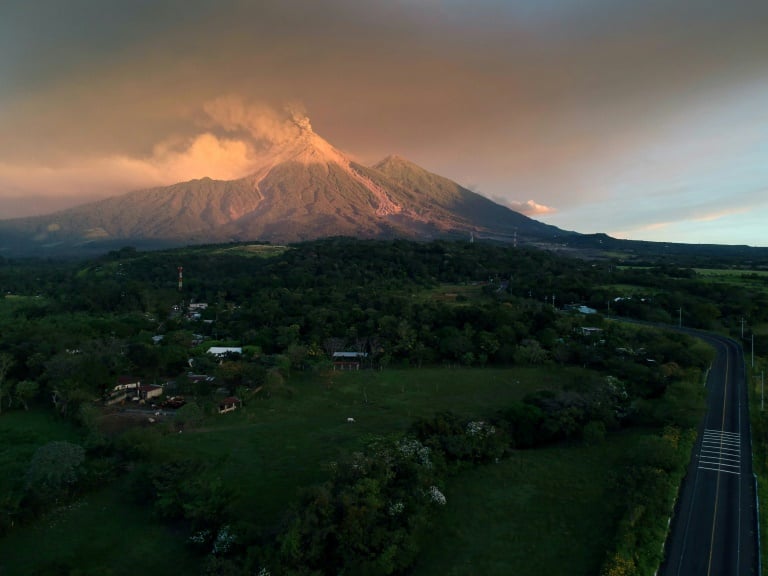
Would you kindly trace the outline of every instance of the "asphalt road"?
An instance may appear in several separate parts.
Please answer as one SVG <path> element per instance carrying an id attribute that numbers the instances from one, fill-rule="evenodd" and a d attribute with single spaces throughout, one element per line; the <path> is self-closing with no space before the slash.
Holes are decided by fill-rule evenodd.
<path id="1" fill-rule="evenodd" d="M 708 394 L 707 409 L 681 490 L 665 548 L 665 561 L 658 574 L 669 576 L 722 576 L 759 574 L 758 557 L 756 499 L 751 453 L 751 443 L 744 361 L 741 347 L 732 339 L 691 331 L 691 335 L 704 339 L 715 347 L 717 355 L 707 379 Z"/>

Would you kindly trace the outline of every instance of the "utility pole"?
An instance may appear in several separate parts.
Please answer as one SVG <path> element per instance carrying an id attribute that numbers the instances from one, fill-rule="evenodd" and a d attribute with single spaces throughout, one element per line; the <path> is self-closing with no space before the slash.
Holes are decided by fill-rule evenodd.
<path id="1" fill-rule="evenodd" d="M 742 316 L 741 321 L 741 338 L 743 341 L 744 335 L 744 328 L 745 320 Z"/>
<path id="2" fill-rule="evenodd" d="M 682 326 L 682 308 L 681 306 L 678 310 L 679 316 L 679 328 L 683 327 Z"/>

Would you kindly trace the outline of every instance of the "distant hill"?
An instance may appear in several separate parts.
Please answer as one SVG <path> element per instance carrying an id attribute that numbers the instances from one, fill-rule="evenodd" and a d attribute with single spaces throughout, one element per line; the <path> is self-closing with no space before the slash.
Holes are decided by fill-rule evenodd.
<path id="1" fill-rule="evenodd" d="M 401 237 L 419 239 L 442 237 L 484 238 L 506 242 L 543 243 L 561 242 L 578 234 L 533 220 L 394 155 L 369 168 L 352 161 L 313 131 L 307 119 L 296 119 L 297 137 L 271 149 L 250 175 L 239 180 L 221 181 L 205 178 L 152 189 L 136 191 L 43 216 L 0 221 L 0 254 L 54 254 L 104 251 L 118 246 L 163 247 L 183 244 L 255 240 L 285 243 L 339 235 L 367 238 Z"/>

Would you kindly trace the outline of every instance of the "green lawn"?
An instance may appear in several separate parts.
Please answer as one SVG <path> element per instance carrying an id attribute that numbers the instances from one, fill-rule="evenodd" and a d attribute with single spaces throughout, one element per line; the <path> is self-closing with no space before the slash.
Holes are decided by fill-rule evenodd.
<path id="1" fill-rule="evenodd" d="M 263 399 L 252 398 L 242 411 L 209 417 L 199 428 L 161 435 L 162 424 L 157 429 L 155 455 L 197 455 L 216 463 L 215 471 L 234 492 L 233 510 L 242 519 L 266 529 L 275 528 L 300 488 L 325 480 L 327 463 L 364 445 L 371 436 L 403 433 L 416 418 L 447 409 L 466 416 L 483 417 L 536 389 L 561 387 L 581 371 L 550 366 L 537 369 L 444 369 L 365 371 L 293 379 L 285 390 Z M 176 532 L 153 516 L 149 507 L 142 506 L 126 488 L 127 477 L 114 485 L 92 493 L 72 506 L 55 512 L 33 525 L 14 529 L 0 543 L 0 575 L 31 574 L 69 574 L 68 566 L 77 566 L 81 574 L 117 575 L 128 574 L 197 574 L 194 557 L 184 544 L 185 531 Z M 62 420 L 48 420 L 42 414 L 16 412 L 0 417 L 0 432 L 4 448 L 1 464 L 15 476 L 22 473 L 36 447 L 51 439 L 75 439 L 72 428 L 61 429 Z M 533 459 L 525 469 L 550 481 L 552 474 L 546 463 L 549 459 L 563 477 L 583 474 L 568 469 L 582 466 L 583 449 L 577 447 L 573 457 L 548 450 L 527 453 L 520 457 Z M 515 460 L 481 470 L 498 472 L 521 465 Z M 580 483 L 583 490 L 597 488 L 591 478 Z M 467 488 L 457 487 L 460 492 L 471 492 L 474 480 L 467 476 Z M 535 503 L 543 496 L 534 490 L 530 496 Z M 569 496 L 578 501 L 585 495 L 573 491 Z M 475 478 L 480 487 L 486 485 L 480 476 Z M 523 492 L 519 505 L 525 507 L 526 498 Z M 574 521 L 572 531 L 582 530 Z M 541 457 L 539 469 L 532 466 Z"/>
<path id="2" fill-rule="evenodd" d="M 207 458 L 221 460 L 219 472 L 223 480 L 237 491 L 236 509 L 248 511 L 268 524 L 279 521 L 286 507 L 294 498 L 298 489 L 326 479 L 325 465 L 343 454 L 362 447 L 371 436 L 402 433 L 419 417 L 426 417 L 444 409 L 468 416 L 487 415 L 532 391 L 550 387 L 555 388 L 570 380 L 577 371 L 548 367 L 544 369 L 438 369 L 335 372 L 330 380 L 321 382 L 310 378 L 298 379 L 291 386 L 293 396 L 250 401 L 244 410 L 214 417 L 199 429 L 166 436 L 160 444 L 167 453 L 202 455 Z M 355 418 L 355 423 L 347 423 L 347 417 Z"/>
<path id="3" fill-rule="evenodd" d="M 173 573 L 174 566 L 188 556 L 180 539 L 154 520 L 148 509 L 137 507 L 121 486 L 116 485 L 101 492 L 90 494 L 74 504 L 53 511 L 33 525 L 14 528 L 0 540 L 0 575 L 69 574 L 68 566 L 77 566 L 81 574 L 126 575 L 142 572 L 148 574 L 161 573 L 152 566 L 163 567 Z M 80 431 L 65 420 L 47 411 L 13 411 L 5 411 L 0 417 L 0 496 L 9 495 L 14 487 L 19 488 L 35 450 L 50 441 L 61 440 L 80 442 Z M 190 566 L 190 574 L 196 571 Z"/>
<path id="4" fill-rule="evenodd" d="M 7 494 L 13 486 L 21 482 L 34 453 L 39 447 L 51 441 L 62 440 L 77 442 L 79 437 L 79 431 L 68 422 L 47 411 L 34 411 L 4 410 L 0 417 L 0 502 L 3 495 Z"/>
<path id="5" fill-rule="evenodd" d="M 615 485 L 617 464 L 638 438 L 638 431 L 609 436 L 603 445 L 590 447 L 575 445 L 521 451 L 508 460 L 468 470 L 449 480 L 446 493 L 447 505 L 438 517 L 413 572 L 413 576 L 489 576 L 561 574 L 572 576 L 597 574 L 613 542 L 620 498 Z"/>
<path id="6" fill-rule="evenodd" d="M 90 494 L 76 502 L 51 512 L 34 525 L 12 531 L 0 543 L 0 572 L 3 576 L 66 575 L 130 576 L 136 574 L 199 574 L 199 562 L 185 545 L 184 534 L 177 534 L 154 518 L 148 508 L 136 505 L 123 483 L 119 482 L 103 490 Z"/>

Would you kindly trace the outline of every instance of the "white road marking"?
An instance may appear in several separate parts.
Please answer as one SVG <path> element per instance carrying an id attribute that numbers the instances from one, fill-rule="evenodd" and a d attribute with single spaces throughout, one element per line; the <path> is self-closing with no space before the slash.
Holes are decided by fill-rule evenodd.
<path id="1" fill-rule="evenodd" d="M 739 433 L 720 430 L 706 429 L 703 436 L 699 458 L 698 469 L 739 475 L 741 459 L 741 441 Z"/>

